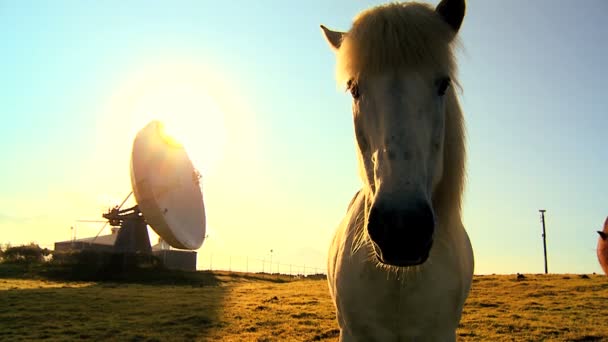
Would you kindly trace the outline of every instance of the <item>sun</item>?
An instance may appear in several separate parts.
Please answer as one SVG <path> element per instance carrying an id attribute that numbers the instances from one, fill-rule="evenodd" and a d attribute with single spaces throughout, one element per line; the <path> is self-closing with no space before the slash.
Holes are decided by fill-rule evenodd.
<path id="1" fill-rule="evenodd" d="M 135 107 L 134 118 L 135 125 L 143 126 L 152 120 L 160 120 L 164 125 L 165 131 L 170 137 L 184 146 L 188 153 L 195 167 L 204 175 L 212 171 L 221 158 L 225 141 L 225 130 L 224 115 L 212 98 L 208 94 L 204 87 L 193 82 L 186 82 L 182 81 L 168 84 L 159 84 L 151 89 L 146 89 L 145 93 L 139 100 Z"/>
<path id="2" fill-rule="evenodd" d="M 222 158 L 226 141 L 225 115 L 211 95 L 211 81 L 200 68 L 177 64 L 143 68 L 129 77 L 121 86 L 112 102 L 110 116 L 104 119 L 117 124 L 112 128 L 106 128 L 116 134 L 119 126 L 122 130 L 121 145 L 128 144 L 135 136 L 137 132 L 152 120 L 162 121 L 166 132 L 173 142 L 183 145 L 195 167 L 204 177 L 215 170 Z M 109 127 L 110 123 L 106 122 L 104 126 Z M 128 147 L 123 145 L 121 150 Z"/>

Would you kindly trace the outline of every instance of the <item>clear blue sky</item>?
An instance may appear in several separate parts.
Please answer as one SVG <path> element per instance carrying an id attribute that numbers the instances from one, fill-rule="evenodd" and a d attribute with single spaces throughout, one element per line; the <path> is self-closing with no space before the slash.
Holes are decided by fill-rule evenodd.
<path id="1" fill-rule="evenodd" d="M 129 107 L 120 107 L 146 86 L 147 77 L 160 84 L 171 74 L 197 78 L 220 109 L 223 117 L 183 118 L 194 129 L 200 127 L 200 143 L 223 156 L 205 176 L 204 181 L 210 238 L 200 250 L 201 254 L 265 256 L 271 248 L 285 262 L 323 266 L 330 238 L 358 185 L 349 97 L 337 89 L 334 79 L 334 57 L 320 34 L 319 24 L 346 31 L 357 12 L 378 3 L 373 1 L 263 1 L 253 2 L 174 1 L 164 2 L 0 1 L 0 76 L 0 143 L 3 159 L 0 175 L 0 242 L 17 244 L 32 241 L 47 245 L 70 238 L 69 228 L 78 218 L 99 218 L 102 209 L 129 193 L 128 157 L 133 127 L 146 124 L 129 116 Z M 604 146 L 608 126 L 607 71 L 608 3 L 602 0 L 571 1 L 559 0 L 518 1 L 470 0 L 461 33 L 464 49 L 458 53 L 463 94 L 461 100 L 468 124 L 468 182 L 464 206 L 464 222 L 474 245 L 477 273 L 543 272 L 541 233 L 538 209 L 547 209 L 549 271 L 564 273 L 601 272 L 595 254 L 597 231 L 608 214 L 608 154 Z M 206 121 L 223 123 L 225 143 L 220 146 L 204 138 L 211 135 Z M 79 237 L 94 235 L 98 228 L 80 225 Z"/>

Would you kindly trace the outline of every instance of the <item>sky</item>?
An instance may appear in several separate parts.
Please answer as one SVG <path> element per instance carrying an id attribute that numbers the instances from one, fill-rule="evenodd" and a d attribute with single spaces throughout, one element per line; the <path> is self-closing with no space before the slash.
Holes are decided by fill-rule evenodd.
<path id="1" fill-rule="evenodd" d="M 33 1 L 0 1 L 0 119 L 0 147 L 3 157 L 0 169 L 0 244 L 38 243 L 51 249 L 55 241 L 70 240 L 74 229 L 78 238 L 96 235 L 102 224 L 77 221 L 98 220 L 107 208 L 119 203 L 131 190 L 129 172 L 131 146 L 135 133 L 153 118 L 164 119 L 183 142 L 202 174 L 208 237 L 199 251 L 199 268 L 242 268 L 243 261 L 273 258 L 282 264 L 305 265 L 323 270 L 330 240 L 354 193 L 360 188 L 355 155 L 350 96 L 335 84 L 335 58 L 322 36 L 318 24 L 347 31 L 355 14 L 380 2 L 373 1 L 213 1 L 131 2 Z M 547 243 L 550 273 L 601 273 L 595 252 L 597 233 L 608 213 L 608 154 L 604 145 L 608 124 L 606 48 L 608 2 L 601 0 L 572 1 L 558 0 L 522 1 L 477 0 L 469 2 L 460 35 L 464 47 L 457 52 L 461 87 L 461 103 L 467 123 L 468 162 L 463 221 L 473 243 L 477 274 L 542 273 L 544 268 L 539 209 L 546 209 Z"/>

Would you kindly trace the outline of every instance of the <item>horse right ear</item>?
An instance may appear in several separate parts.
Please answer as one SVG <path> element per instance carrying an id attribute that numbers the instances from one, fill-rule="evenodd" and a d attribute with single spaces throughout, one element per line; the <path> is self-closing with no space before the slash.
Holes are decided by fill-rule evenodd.
<path id="1" fill-rule="evenodd" d="M 329 29 L 323 25 L 320 25 L 326 40 L 334 52 L 340 48 L 344 34 L 343 32 L 335 31 Z"/>
<path id="2" fill-rule="evenodd" d="M 435 10 L 452 28 L 456 33 L 460 29 L 465 13 L 465 0 L 442 0 L 437 6 Z"/>

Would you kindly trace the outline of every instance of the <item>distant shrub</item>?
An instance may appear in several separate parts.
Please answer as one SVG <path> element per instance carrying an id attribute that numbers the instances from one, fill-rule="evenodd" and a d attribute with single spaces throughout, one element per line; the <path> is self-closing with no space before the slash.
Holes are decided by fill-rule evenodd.
<path id="1" fill-rule="evenodd" d="M 310 274 L 304 277 L 307 279 L 316 280 L 320 280 L 327 279 L 327 278 L 326 274 L 319 273 L 317 274 Z"/>
<path id="2" fill-rule="evenodd" d="M 40 248 L 37 244 L 31 243 L 32 244 L 12 247 L 8 247 L 1 251 L 0 259 L 4 263 L 23 263 L 27 264 L 36 263 L 41 263 L 45 261 L 45 257 L 49 256 L 52 252 L 48 249 L 44 248 L 45 249 Z"/>

